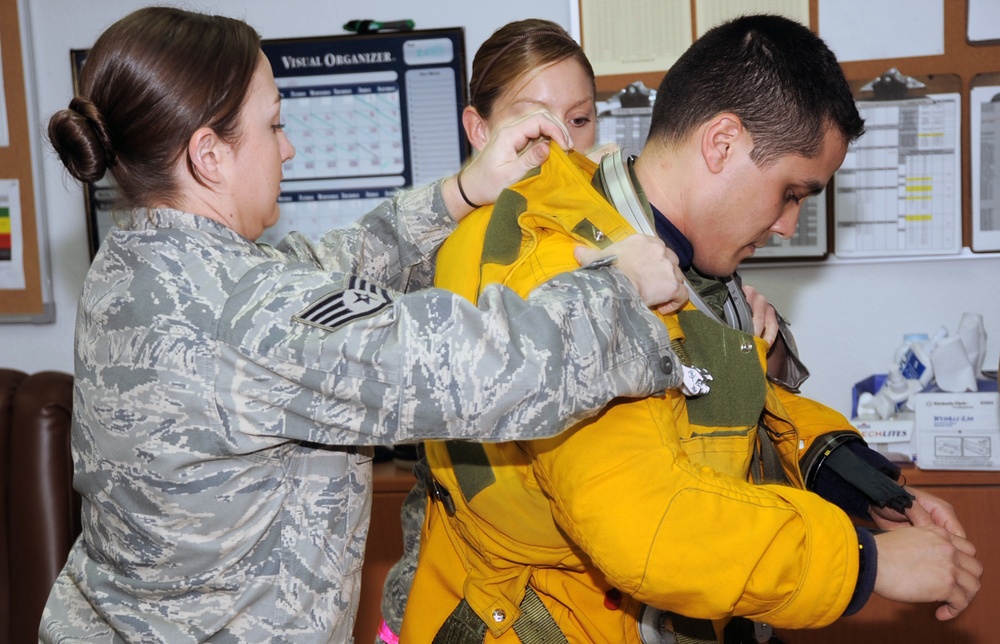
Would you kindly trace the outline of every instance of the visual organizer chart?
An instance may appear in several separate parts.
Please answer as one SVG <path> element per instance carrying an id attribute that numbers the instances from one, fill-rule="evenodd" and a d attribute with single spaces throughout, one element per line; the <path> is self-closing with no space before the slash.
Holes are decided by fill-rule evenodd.
<path id="1" fill-rule="evenodd" d="M 281 220 L 260 239 L 273 244 L 293 229 L 316 238 L 331 228 L 345 227 L 402 187 L 423 185 L 458 171 L 468 151 L 460 118 L 465 96 L 464 40 L 460 29 L 432 30 L 262 42 L 262 48 L 271 62 L 282 101 L 282 118 L 297 155 L 283 166 Z"/>
<path id="2" fill-rule="evenodd" d="M 282 114 L 287 135 L 296 144 L 296 157 L 284 165 L 284 176 L 286 180 L 365 174 L 380 175 L 402 173 L 404 166 L 399 90 L 393 78 L 373 86 L 339 89 L 329 88 L 319 96 L 284 100 Z"/>

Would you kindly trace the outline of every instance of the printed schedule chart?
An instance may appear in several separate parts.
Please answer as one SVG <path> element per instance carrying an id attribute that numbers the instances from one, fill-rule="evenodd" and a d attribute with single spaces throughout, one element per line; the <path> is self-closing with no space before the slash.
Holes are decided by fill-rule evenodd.
<path id="1" fill-rule="evenodd" d="M 975 86 L 970 89 L 970 142 L 972 215 L 971 244 L 972 251 L 1000 251 L 1000 86 L 991 84 L 986 86 Z M 999 79 L 993 78 L 992 84 Z"/>
<path id="2" fill-rule="evenodd" d="M 866 124 L 866 133 L 849 148 L 846 159 L 834 179 L 835 253 L 843 257 L 865 257 L 958 254 L 962 245 L 961 209 L 960 99 L 958 94 L 939 94 L 921 98 L 892 101 L 858 101 L 858 108 Z"/>

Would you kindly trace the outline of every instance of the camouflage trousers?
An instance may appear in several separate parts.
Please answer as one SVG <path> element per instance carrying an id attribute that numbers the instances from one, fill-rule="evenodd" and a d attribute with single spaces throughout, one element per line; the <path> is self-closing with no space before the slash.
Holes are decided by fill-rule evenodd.
<path id="1" fill-rule="evenodd" d="M 428 496 L 426 485 L 419 478 L 405 499 L 401 511 L 401 521 L 403 537 L 403 556 L 390 570 L 384 583 L 381 610 L 384 623 L 394 634 L 398 634 L 401 629 L 408 596 L 414 577 L 418 559 L 421 531 L 425 516 Z M 396 644 L 376 635 L 375 644 Z"/>

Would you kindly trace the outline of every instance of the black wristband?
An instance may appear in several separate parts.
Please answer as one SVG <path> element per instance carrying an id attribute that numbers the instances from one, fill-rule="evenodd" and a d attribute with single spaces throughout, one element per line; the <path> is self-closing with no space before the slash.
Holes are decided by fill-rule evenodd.
<path id="1" fill-rule="evenodd" d="M 462 185 L 461 178 L 462 173 L 460 171 L 456 176 L 456 182 L 461 196 L 468 206 L 474 209 L 481 207 L 481 205 L 473 203 L 466 194 L 464 190 Z"/>

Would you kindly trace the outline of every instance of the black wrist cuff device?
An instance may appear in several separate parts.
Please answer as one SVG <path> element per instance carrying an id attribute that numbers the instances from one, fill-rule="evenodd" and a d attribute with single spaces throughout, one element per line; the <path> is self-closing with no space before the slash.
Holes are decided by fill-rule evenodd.
<path id="1" fill-rule="evenodd" d="M 836 432 L 819 437 L 801 459 L 800 466 L 805 479 L 807 489 L 813 489 L 820 468 L 826 467 L 866 496 L 871 503 L 879 507 L 887 507 L 902 513 L 912 505 L 913 496 L 894 480 L 859 457 L 849 448 L 843 448 L 847 442 L 864 441 L 858 435 L 851 432 Z"/>

